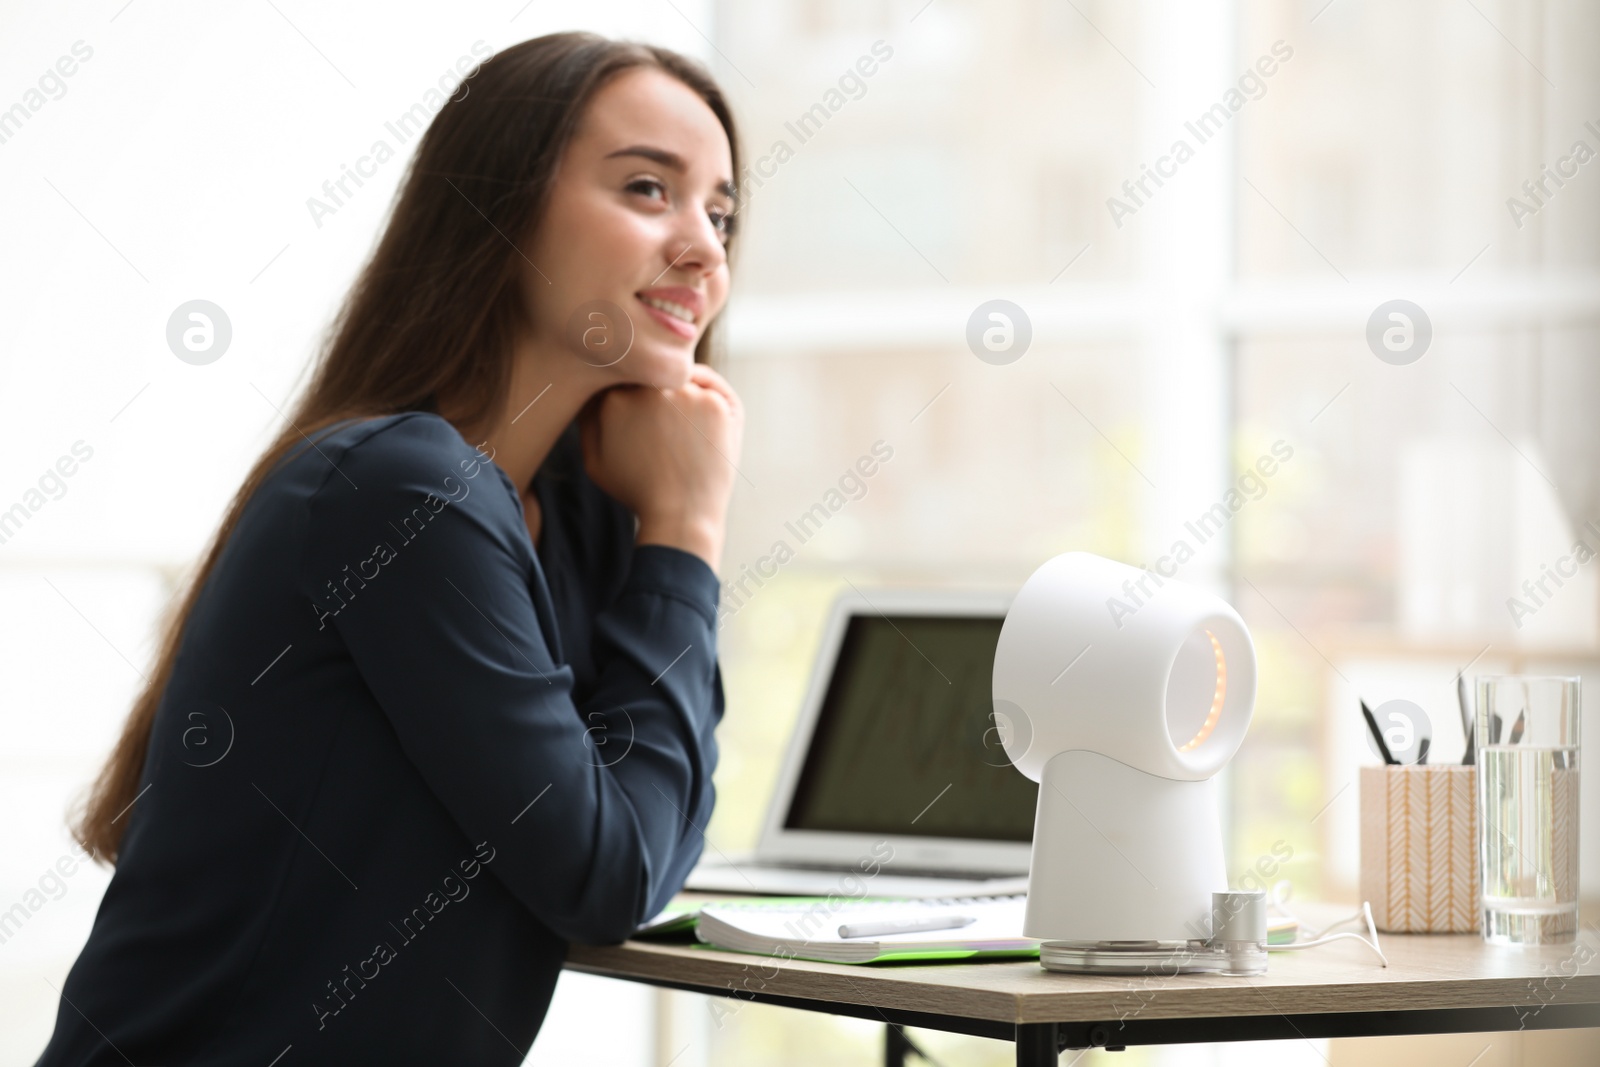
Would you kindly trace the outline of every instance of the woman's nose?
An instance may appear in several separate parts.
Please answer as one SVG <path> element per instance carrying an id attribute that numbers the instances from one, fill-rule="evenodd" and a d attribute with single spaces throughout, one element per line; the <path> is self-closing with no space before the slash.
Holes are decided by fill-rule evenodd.
<path id="1" fill-rule="evenodd" d="M 697 274 L 711 274 L 726 262 L 726 251 L 712 222 L 703 211 L 696 210 L 679 216 L 681 220 L 667 240 L 664 253 L 671 269 Z"/>

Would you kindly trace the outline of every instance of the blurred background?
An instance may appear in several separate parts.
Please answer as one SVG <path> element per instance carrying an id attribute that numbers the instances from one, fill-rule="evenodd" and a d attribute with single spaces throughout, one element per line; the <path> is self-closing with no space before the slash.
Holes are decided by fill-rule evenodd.
<path id="1" fill-rule="evenodd" d="M 592 0 L 338 7 L 287 0 L 235 3 L 0 3 L 0 309 L 0 514 L 24 504 L 24 518 L 0 527 L 0 800 L 7 815 L 0 889 L 0 1064 L 30 1064 L 49 1036 L 59 985 L 88 932 L 108 872 L 85 865 L 37 910 L 12 908 L 69 847 L 64 813 L 102 762 L 152 656 L 156 620 L 296 390 L 319 337 L 375 240 L 411 147 L 386 129 L 457 62 L 556 29 L 584 28 L 664 44 L 705 61 L 733 101 L 745 141 L 744 220 L 719 363 L 748 405 L 748 428 L 723 571 L 734 582 L 782 539 L 795 555 L 772 576 L 725 591 L 722 657 L 728 698 L 711 841 L 729 853 L 752 847 L 830 598 L 847 582 L 1015 588 L 1050 555 L 1079 548 L 1140 565 L 1189 546 L 1178 576 L 1227 595 L 1251 626 L 1261 663 L 1256 723 L 1225 779 L 1231 871 L 1284 844 L 1297 900 L 1357 900 L 1356 767 L 1372 762 L 1355 702 L 1410 699 L 1428 713 L 1437 761 L 1458 759 L 1457 673 L 1581 673 L 1591 694 L 1584 732 L 1600 737 L 1600 415 L 1600 9 L 1579 0 L 1001 0 Z M 530 1063 L 718 1065 L 878 1062 L 882 1026 L 753 1006 L 715 1021 L 701 998 L 568 974 Z M 1592 1062 L 1595 1034 L 1580 1032 L 1090 1052 L 1084 1063 L 1227 1063 Z M 164 335 L 173 309 L 194 298 L 215 302 L 232 322 L 229 350 L 205 367 L 175 360 Z M 880 441 L 893 457 L 803 545 L 785 529 Z M 332 214 L 312 215 L 306 201 L 382 138 L 399 152 Z M 968 344 L 969 324 L 991 300 L 1010 301 L 1019 331 L 1003 362 Z M 1009 1045 L 921 1031 L 916 1040 L 949 1066 L 1010 1063 Z M 1600 899 L 1600 790 L 1585 795 L 1581 868 L 1589 916 Z M 1395 351 L 1380 341 L 1392 300 L 1409 301 L 1410 342 Z M 62 455 L 80 459 L 74 474 L 31 493 Z M 1197 534 L 1195 522 L 1221 502 L 1228 517 Z M 73 75 L 40 81 L 68 55 Z"/>

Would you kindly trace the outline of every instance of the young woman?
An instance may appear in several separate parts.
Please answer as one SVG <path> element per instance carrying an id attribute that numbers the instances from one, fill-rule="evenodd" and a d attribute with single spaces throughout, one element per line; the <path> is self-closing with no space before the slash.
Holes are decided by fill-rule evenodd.
<path id="1" fill-rule="evenodd" d="M 569 942 L 617 942 L 675 893 L 702 850 L 723 700 L 716 650 L 717 570 L 744 415 L 732 388 L 706 364 L 712 322 L 727 300 L 738 154 L 734 125 L 720 91 L 698 65 L 660 49 L 568 33 L 529 41 L 490 57 L 434 118 L 405 179 L 382 240 L 346 301 L 304 396 L 244 483 L 167 630 L 155 668 L 75 830 L 84 847 L 116 868 L 89 939 L 63 986 L 55 1032 L 39 1064 L 520 1064 L 542 1021 Z"/>

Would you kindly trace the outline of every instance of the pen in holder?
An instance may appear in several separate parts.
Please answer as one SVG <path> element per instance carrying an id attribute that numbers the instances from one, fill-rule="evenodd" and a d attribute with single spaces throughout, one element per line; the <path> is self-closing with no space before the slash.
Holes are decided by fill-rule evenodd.
<path id="1" fill-rule="evenodd" d="M 1476 780 L 1476 766 L 1451 764 L 1409 765 L 1362 766 L 1359 783 L 1360 831 L 1360 895 L 1370 902 L 1376 926 L 1382 932 L 1477 932 L 1480 918 Z"/>

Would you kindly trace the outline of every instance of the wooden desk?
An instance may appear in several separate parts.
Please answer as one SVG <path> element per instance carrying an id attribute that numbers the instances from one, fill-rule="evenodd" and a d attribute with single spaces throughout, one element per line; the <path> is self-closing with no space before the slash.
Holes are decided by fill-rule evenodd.
<path id="1" fill-rule="evenodd" d="M 567 967 L 586 973 L 773 1005 L 879 1020 L 888 1025 L 886 1062 L 899 1064 L 906 1048 L 899 1027 L 922 1027 L 1015 1041 L 1017 1065 L 1054 1065 L 1062 1049 L 1176 1043 L 1600 1027 L 1600 931 L 1586 929 L 1575 944 L 1524 950 L 1490 947 L 1476 935 L 1380 935 L 1390 967 L 1386 968 L 1360 943 L 1342 942 L 1304 951 L 1271 953 L 1267 975 L 1250 978 L 1195 975 L 1136 977 L 1077 976 L 1044 972 L 1036 961 L 947 964 L 848 966 L 727 953 L 683 944 L 631 941 L 608 947 L 571 946 Z"/>

